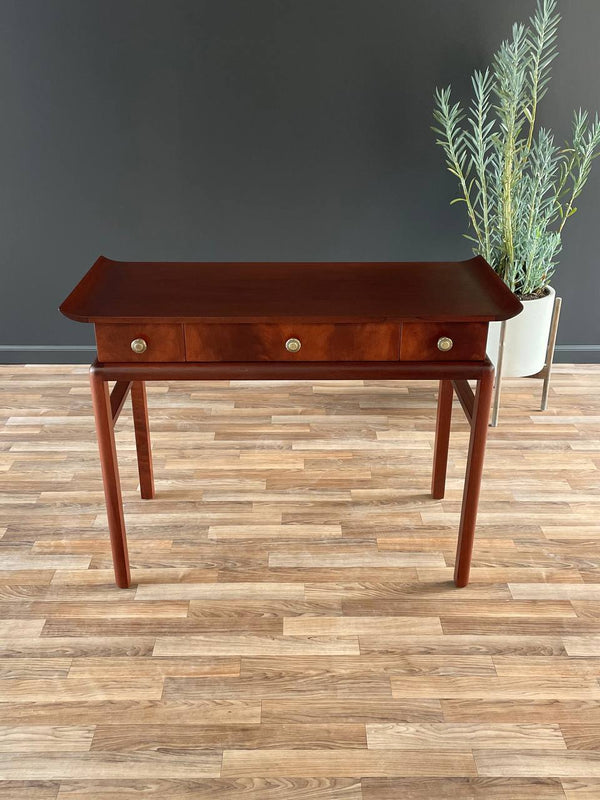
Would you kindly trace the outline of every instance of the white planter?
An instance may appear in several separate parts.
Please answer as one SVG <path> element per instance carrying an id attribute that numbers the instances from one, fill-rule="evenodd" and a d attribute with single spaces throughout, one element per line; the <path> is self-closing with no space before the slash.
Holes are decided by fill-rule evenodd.
<path id="1" fill-rule="evenodd" d="M 548 286 L 548 293 L 541 298 L 522 301 L 523 311 L 515 317 L 506 321 L 506 327 L 502 365 L 502 377 L 523 377 L 536 374 L 544 367 L 555 297 L 555 291 Z M 490 322 L 487 343 L 487 353 L 492 362 L 497 366 L 501 326 L 502 322 Z"/>

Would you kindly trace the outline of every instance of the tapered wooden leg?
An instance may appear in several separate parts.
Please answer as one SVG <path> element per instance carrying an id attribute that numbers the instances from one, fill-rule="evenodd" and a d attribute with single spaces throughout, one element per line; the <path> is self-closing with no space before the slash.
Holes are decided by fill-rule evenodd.
<path id="1" fill-rule="evenodd" d="M 493 386 L 493 370 L 483 375 L 478 381 L 474 403 L 463 497 L 455 566 L 454 580 L 457 587 L 463 587 L 468 585 L 477 513 L 484 459 Z"/>
<path id="2" fill-rule="evenodd" d="M 151 447 L 145 381 L 132 381 L 131 392 L 134 424 L 141 498 L 146 499 L 151 499 L 155 497 Z"/>
<path id="3" fill-rule="evenodd" d="M 108 382 L 92 367 L 90 374 L 91 387 L 104 489 L 116 583 L 122 589 L 130 586 L 130 572 L 118 466 Z"/>
<path id="4" fill-rule="evenodd" d="M 440 499 L 444 497 L 448 454 L 453 395 L 453 385 L 451 380 L 440 380 L 439 385 L 436 430 L 435 438 L 432 483 L 432 495 L 434 499 Z"/>

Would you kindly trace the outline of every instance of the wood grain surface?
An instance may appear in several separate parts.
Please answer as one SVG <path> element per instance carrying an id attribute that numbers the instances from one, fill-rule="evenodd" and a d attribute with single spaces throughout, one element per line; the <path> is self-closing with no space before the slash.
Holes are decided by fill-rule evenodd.
<path id="1" fill-rule="evenodd" d="M 130 800 L 134 798 L 239 800 L 596 800 L 600 793 L 600 368 L 557 366 L 553 376 L 549 412 L 535 413 L 540 383 L 525 379 L 504 381 L 502 425 L 490 431 L 470 586 L 454 589 L 452 576 L 469 426 L 458 412 L 451 431 L 445 498 L 429 497 L 437 383 L 387 380 L 147 383 L 156 497 L 151 504 L 140 498 L 131 398 L 126 400 L 116 428 L 132 570 L 132 588 L 115 588 L 86 367 L 0 366 L 0 800 Z M 144 446 L 144 421 L 138 422 L 138 446 Z"/>
<path id="2" fill-rule="evenodd" d="M 314 322 L 331 323 L 399 322 L 408 319 L 468 322 L 507 319 L 520 313 L 522 305 L 481 255 L 462 262 L 118 262 L 101 255 L 59 307 L 68 318 L 84 322 L 127 322 L 137 325 L 143 320 L 157 322 L 289 323 Z"/>
<path id="3" fill-rule="evenodd" d="M 394 361 L 399 359 L 401 325 L 382 323 L 376 324 L 304 324 L 291 322 L 287 323 L 246 324 L 192 323 L 184 324 L 186 360 L 200 362 L 281 361 Z M 297 352 L 288 352 L 285 342 L 291 338 L 297 339 L 302 344 Z"/>

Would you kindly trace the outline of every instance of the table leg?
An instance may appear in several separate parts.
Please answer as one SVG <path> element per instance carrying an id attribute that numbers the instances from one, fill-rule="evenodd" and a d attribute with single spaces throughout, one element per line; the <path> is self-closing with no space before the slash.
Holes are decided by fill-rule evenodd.
<path id="1" fill-rule="evenodd" d="M 90 371 L 90 378 L 98 444 L 103 479 L 107 513 L 116 583 L 121 588 L 127 588 L 130 584 L 130 572 L 118 466 L 109 389 L 108 382 L 93 367 Z"/>
<path id="2" fill-rule="evenodd" d="M 441 380 L 439 384 L 437 414 L 432 481 L 431 491 L 434 499 L 440 499 L 444 497 L 448 454 L 453 395 L 453 385 L 451 380 Z"/>
<path id="3" fill-rule="evenodd" d="M 142 499 L 151 499 L 155 497 L 151 447 L 145 381 L 133 381 L 131 388 L 132 405 L 139 476 L 140 482 L 140 491 Z"/>
<path id="4" fill-rule="evenodd" d="M 474 403 L 463 497 L 455 566 L 454 580 L 457 587 L 463 587 L 468 585 L 476 521 L 487 435 L 492 394 L 494 373 L 490 371 L 478 380 Z"/>

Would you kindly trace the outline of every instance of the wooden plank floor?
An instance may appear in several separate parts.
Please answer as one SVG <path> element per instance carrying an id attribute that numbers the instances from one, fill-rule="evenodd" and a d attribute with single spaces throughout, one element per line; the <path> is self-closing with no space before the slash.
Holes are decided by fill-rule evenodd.
<path id="1" fill-rule="evenodd" d="M 451 582 L 468 431 L 459 407 L 455 408 L 446 499 L 434 502 L 429 495 L 436 384 L 407 382 L 150 384 L 148 389 L 157 486 L 156 501 L 139 500 L 129 400 L 117 427 L 134 588 L 114 588 L 87 374 L 86 367 L 0 367 L 0 799 L 176 798 L 262 800 L 428 800 L 438 798 L 590 800 L 600 795 L 600 367 L 557 367 L 546 413 L 535 412 L 542 384 L 532 380 L 505 380 L 500 428 L 491 430 L 470 587 L 456 591 Z"/>

